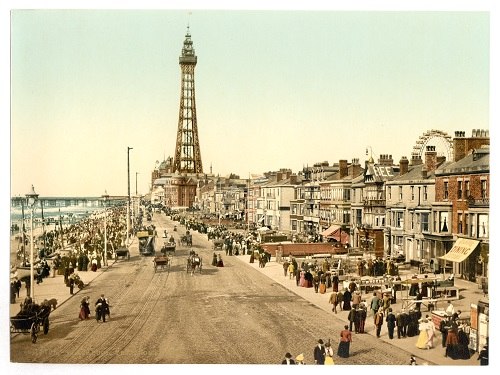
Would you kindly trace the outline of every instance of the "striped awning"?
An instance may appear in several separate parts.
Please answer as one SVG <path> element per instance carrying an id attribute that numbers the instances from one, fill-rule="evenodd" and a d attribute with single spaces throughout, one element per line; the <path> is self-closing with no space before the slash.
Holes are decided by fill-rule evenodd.
<path id="1" fill-rule="evenodd" d="M 446 254 L 440 258 L 444 260 L 455 262 L 459 263 L 463 261 L 472 253 L 479 243 L 479 241 L 470 239 L 459 238 L 455 243 L 451 250 Z"/>
<path id="2" fill-rule="evenodd" d="M 320 233 L 323 237 L 326 237 L 332 235 L 335 231 L 339 229 L 341 227 L 338 225 L 331 225 L 329 228 Z"/>

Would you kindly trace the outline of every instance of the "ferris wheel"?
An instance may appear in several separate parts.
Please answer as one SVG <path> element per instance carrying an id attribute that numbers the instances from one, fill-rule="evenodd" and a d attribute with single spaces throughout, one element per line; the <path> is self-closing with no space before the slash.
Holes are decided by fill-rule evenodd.
<path id="1" fill-rule="evenodd" d="M 429 130 L 420 136 L 413 148 L 412 155 L 418 155 L 421 159 L 424 154 L 427 146 L 435 146 L 437 152 L 439 156 L 446 156 L 447 161 L 453 160 L 453 142 L 452 137 L 445 132 L 444 131 L 432 129 L 433 130 Z"/>

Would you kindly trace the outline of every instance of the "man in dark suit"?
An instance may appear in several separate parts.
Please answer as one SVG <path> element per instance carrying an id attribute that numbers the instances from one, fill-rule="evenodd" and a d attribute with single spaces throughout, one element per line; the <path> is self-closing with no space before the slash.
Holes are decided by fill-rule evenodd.
<path id="1" fill-rule="evenodd" d="M 386 319 L 389 339 L 393 339 L 394 335 L 394 331 L 396 324 L 396 317 L 393 312 L 391 307 L 390 309 L 389 307 L 388 312 Z"/>
<path id="2" fill-rule="evenodd" d="M 109 314 L 109 307 L 106 299 L 102 293 L 99 299 L 98 297 L 98 299 L 95 304 L 96 308 L 96 320 L 99 321 L 102 317 L 102 321 L 105 322 L 106 316 L 106 314 Z"/>
<path id="3" fill-rule="evenodd" d="M 325 347 L 322 345 L 324 344 L 322 339 L 319 339 L 317 344 L 314 349 L 314 356 L 315 364 L 322 365 L 324 365 L 326 352 Z"/>
<path id="4" fill-rule="evenodd" d="M 288 351 L 285 355 L 285 359 L 282 362 L 283 365 L 294 365 L 295 363 L 295 362 L 292 357 L 292 356 Z"/>

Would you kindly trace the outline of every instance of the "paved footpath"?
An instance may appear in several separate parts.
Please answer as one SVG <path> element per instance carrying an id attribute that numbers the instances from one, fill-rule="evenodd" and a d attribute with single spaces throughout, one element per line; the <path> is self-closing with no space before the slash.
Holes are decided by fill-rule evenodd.
<path id="1" fill-rule="evenodd" d="M 279 284 L 322 309 L 330 313 L 336 318 L 347 323 L 348 311 L 339 311 L 336 315 L 331 311 L 332 307 L 328 302 L 331 290 L 326 292 L 325 294 L 315 293 L 314 288 L 308 288 L 298 287 L 294 278 L 285 277 L 282 264 L 274 261 L 274 257 L 263 269 L 259 267 L 258 262 L 250 263 L 248 254 L 243 256 L 233 256 L 248 266 L 252 267 L 261 272 Z M 479 366 L 479 362 L 477 359 L 477 353 L 474 353 L 469 360 L 453 360 L 447 357 L 444 357 L 445 349 L 441 347 L 441 333 L 437 330 L 435 341 L 435 348 L 428 350 L 420 349 L 415 346 L 418 336 L 400 339 L 389 339 L 385 322 L 381 334 L 380 340 L 396 346 L 400 349 L 408 352 L 408 359 L 412 353 L 417 357 L 417 364 L 441 365 L 452 366 Z M 470 304 L 478 302 L 482 295 L 482 291 L 479 289 L 477 284 L 459 279 L 455 279 L 455 285 L 460 289 L 460 300 L 452 300 L 455 310 L 462 310 L 462 317 L 468 317 L 470 312 Z M 368 334 L 375 335 L 372 313 L 368 312 L 365 329 Z M 392 305 L 394 312 L 400 311 L 402 305 L 401 298 L 397 298 L 397 303 Z M 362 295 L 364 301 L 369 303 L 372 297 L 372 293 Z M 422 311 L 423 317 L 427 314 L 431 315 L 431 312 Z"/>
<path id="2" fill-rule="evenodd" d="M 81 291 L 75 286 L 73 295 L 70 294 L 70 290 L 65 284 L 63 275 L 57 275 L 54 277 L 50 276 L 43 279 L 43 283 L 37 284 L 35 281 L 34 296 L 35 303 L 40 303 L 45 299 L 49 300 L 53 298 L 57 299 L 58 303 L 57 307 L 60 306 L 72 297 L 76 297 L 80 299 L 87 295 L 85 286 Z M 115 261 L 110 259 L 108 262 L 108 267 L 102 267 L 95 272 L 89 271 L 76 271 L 85 285 L 86 286 L 105 272 L 109 271 Z M 20 297 L 16 299 L 16 304 L 10 304 L 10 317 L 14 316 L 19 312 L 21 304 L 26 296 L 26 290 L 23 282 L 23 286 L 20 291 Z M 97 300 L 98 296 L 90 296 L 91 300 Z M 79 312 L 75 311 L 75 318 L 77 318 Z"/>

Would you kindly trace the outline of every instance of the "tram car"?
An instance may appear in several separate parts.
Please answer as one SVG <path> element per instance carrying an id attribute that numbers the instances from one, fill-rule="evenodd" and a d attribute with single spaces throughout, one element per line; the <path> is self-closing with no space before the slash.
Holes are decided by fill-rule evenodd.
<path id="1" fill-rule="evenodd" d="M 141 255 L 146 256 L 151 256 L 155 254 L 155 244 L 154 235 L 149 233 L 148 231 L 140 231 L 138 232 L 137 233 L 137 237 L 139 241 L 139 251 Z"/>

